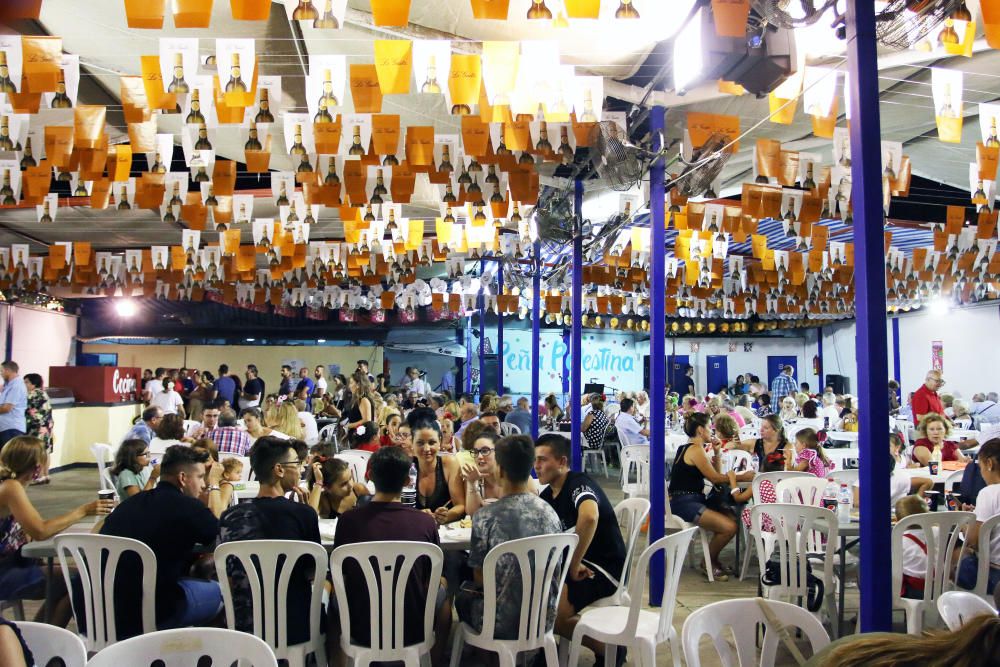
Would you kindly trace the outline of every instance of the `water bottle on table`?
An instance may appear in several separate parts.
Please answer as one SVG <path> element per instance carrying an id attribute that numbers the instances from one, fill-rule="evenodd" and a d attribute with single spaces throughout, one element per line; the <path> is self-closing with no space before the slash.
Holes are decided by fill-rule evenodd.
<path id="1" fill-rule="evenodd" d="M 850 488 L 846 483 L 841 483 L 838 495 L 838 505 L 837 512 L 838 520 L 842 522 L 849 521 L 853 500 Z"/>
<path id="2" fill-rule="evenodd" d="M 401 493 L 401 502 L 404 506 L 415 507 L 416 503 L 418 473 L 415 463 L 411 463 L 407 481 Z"/>

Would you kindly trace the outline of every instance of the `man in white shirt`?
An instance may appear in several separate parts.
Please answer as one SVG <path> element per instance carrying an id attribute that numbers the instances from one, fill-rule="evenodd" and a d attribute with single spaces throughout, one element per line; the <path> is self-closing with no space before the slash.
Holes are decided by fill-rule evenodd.
<path id="1" fill-rule="evenodd" d="M 403 388 L 407 393 L 412 392 L 417 394 L 421 397 L 426 397 L 430 392 L 430 388 L 427 382 L 420 377 L 420 371 L 415 367 L 409 367 L 407 370 L 407 378 L 403 384 Z"/>
<path id="2" fill-rule="evenodd" d="M 164 415 L 171 414 L 178 414 L 183 418 L 185 415 L 183 404 L 183 400 L 179 393 L 174 390 L 172 381 L 168 378 L 163 378 L 160 384 L 161 390 L 153 395 L 150 400 L 150 407 L 159 407 Z M 154 382 L 151 386 L 155 386 Z"/>
<path id="3" fill-rule="evenodd" d="M 157 394 L 163 391 L 164 386 L 163 382 L 166 376 L 166 372 L 164 368 L 158 367 L 155 371 L 154 377 L 146 382 L 144 389 L 146 396 L 146 400 L 151 402 L 153 397 Z"/>
<path id="4" fill-rule="evenodd" d="M 615 425 L 623 444 L 634 445 L 648 445 L 649 430 L 642 427 L 634 417 L 635 409 L 635 405 L 633 400 L 629 398 L 623 398 L 620 403 L 621 410 L 615 421 Z"/>
<path id="5" fill-rule="evenodd" d="M 841 421 L 840 413 L 836 406 L 836 395 L 831 392 L 825 392 L 822 396 L 822 401 L 823 407 L 819 416 L 823 418 L 828 428 L 832 430 L 838 430 Z"/>
<path id="6" fill-rule="evenodd" d="M 326 394 L 328 383 L 325 377 L 325 367 L 322 365 L 316 365 L 314 372 L 315 383 L 314 394 L 315 397 L 322 397 Z"/>
<path id="7" fill-rule="evenodd" d="M 219 418 L 221 411 L 221 404 L 213 403 L 204 408 L 202 414 L 202 422 L 196 422 L 192 424 L 186 430 L 185 437 L 195 440 L 206 437 L 207 433 L 211 431 L 217 427 Z"/>

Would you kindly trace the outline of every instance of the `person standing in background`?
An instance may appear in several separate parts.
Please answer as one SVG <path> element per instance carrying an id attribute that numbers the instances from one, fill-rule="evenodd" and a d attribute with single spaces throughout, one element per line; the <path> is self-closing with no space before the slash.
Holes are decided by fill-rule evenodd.
<path id="1" fill-rule="evenodd" d="M 259 406 L 265 393 L 265 386 L 263 380 L 259 378 L 258 368 L 253 364 L 248 364 L 246 371 L 246 382 L 239 400 L 239 409 L 244 409 Z"/>
<path id="2" fill-rule="evenodd" d="M 929 370 L 926 375 L 924 384 L 914 392 L 911 398 L 911 405 L 913 421 L 916 425 L 926 413 L 945 414 L 944 406 L 938 392 L 946 383 L 940 370 Z"/>
<path id="3" fill-rule="evenodd" d="M 292 366 L 285 364 L 281 366 L 280 372 L 281 378 L 279 386 L 278 395 L 279 398 L 287 398 L 293 393 L 292 376 Z"/>
<path id="4" fill-rule="evenodd" d="M 49 459 L 53 449 L 53 423 L 51 406 L 49 397 L 43 388 L 43 381 L 40 375 L 36 373 L 29 373 L 24 376 L 24 381 L 27 392 L 27 407 L 25 415 L 27 435 L 37 438 L 43 442 L 47 453 L 37 477 L 31 484 L 48 484 L 50 480 L 48 475 Z"/>
<path id="5" fill-rule="evenodd" d="M 328 385 L 325 375 L 325 367 L 322 365 L 317 365 L 314 370 L 315 388 L 313 393 L 314 397 L 323 398 L 326 393 Z"/>
<path id="6" fill-rule="evenodd" d="M 791 365 L 785 365 L 782 371 L 772 382 L 770 395 L 773 403 L 778 406 L 784 398 L 788 396 L 794 396 L 797 392 L 798 385 L 793 374 L 794 370 Z"/>
<path id="7" fill-rule="evenodd" d="M 237 398 L 236 384 L 229 372 L 229 368 L 227 364 L 220 364 L 218 371 L 218 377 L 215 381 L 214 385 L 215 393 L 212 399 L 221 399 L 229 403 L 230 407 L 236 410 L 237 406 L 236 400 Z"/>
<path id="8" fill-rule="evenodd" d="M 26 434 L 26 426 L 25 413 L 27 406 L 27 390 L 24 382 L 18 374 L 19 367 L 16 362 L 9 360 L 0 364 L 0 373 L 5 381 L 0 393 L 0 448 L 13 437 Z"/>

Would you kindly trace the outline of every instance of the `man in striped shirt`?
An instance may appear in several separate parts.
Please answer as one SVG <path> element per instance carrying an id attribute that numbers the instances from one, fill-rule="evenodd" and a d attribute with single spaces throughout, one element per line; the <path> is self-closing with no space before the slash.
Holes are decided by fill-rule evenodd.
<path id="1" fill-rule="evenodd" d="M 219 414 L 218 426 L 207 433 L 205 437 L 212 440 L 217 446 L 219 454 L 230 454 L 238 456 L 246 456 L 254 440 L 248 432 L 237 427 L 237 414 L 231 410 L 225 410 Z"/>
<path id="2" fill-rule="evenodd" d="M 794 396 L 798 389 L 798 385 L 793 375 L 793 369 L 791 365 L 787 365 L 783 367 L 783 372 L 772 381 L 771 392 L 772 403 L 780 403 L 780 400 L 787 396 Z"/>

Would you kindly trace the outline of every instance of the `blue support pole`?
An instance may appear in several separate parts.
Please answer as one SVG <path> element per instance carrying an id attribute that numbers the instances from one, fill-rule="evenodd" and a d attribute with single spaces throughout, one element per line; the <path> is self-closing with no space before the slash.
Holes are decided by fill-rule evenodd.
<path id="1" fill-rule="evenodd" d="M 477 305 L 479 316 L 479 344 L 478 353 L 479 375 L 479 385 L 478 394 L 480 401 L 485 389 L 483 384 L 485 363 L 485 308 L 484 289 L 481 282 L 477 300 Z M 480 258 L 479 275 L 482 282 L 484 272 L 485 262 Z"/>
<path id="2" fill-rule="evenodd" d="M 886 576 L 890 565 L 891 546 L 888 444 L 888 406 L 887 402 L 888 360 L 886 337 L 885 259 L 883 229 L 881 146 L 878 78 L 874 4 L 869 0 L 850 0 L 847 4 L 847 46 L 851 91 L 851 119 L 850 128 L 852 197 L 854 213 L 856 318 L 856 352 L 859 383 L 860 509 L 860 616 L 862 632 L 890 631 L 892 602 L 891 577 Z"/>
<path id="3" fill-rule="evenodd" d="M 817 327 L 817 352 L 818 362 L 816 372 L 818 379 L 816 394 L 822 394 L 824 389 L 824 364 L 823 341 L 823 331 L 822 327 Z"/>
<path id="4" fill-rule="evenodd" d="M 472 332 L 471 315 L 466 317 L 465 335 L 464 339 L 466 351 L 465 368 L 465 393 L 471 393 L 472 387 Z"/>
<path id="5" fill-rule="evenodd" d="M 583 292 L 583 241 L 579 223 L 573 242 L 573 259 L 571 306 L 571 339 L 570 354 L 571 370 L 570 405 L 572 470 L 582 470 L 581 416 L 582 366 L 582 314 Z M 578 222 L 583 220 L 582 206 L 583 202 L 583 181 L 578 179 L 575 184 L 574 211 Z"/>
<path id="6" fill-rule="evenodd" d="M 532 422 L 532 438 L 537 440 L 539 428 L 540 376 L 540 344 L 541 266 L 541 243 L 536 240 L 533 247 L 534 261 L 534 272 L 532 282 L 532 308 L 531 312 L 532 320 L 531 369 L 531 400 Z"/>
<path id="7" fill-rule="evenodd" d="M 498 396 L 503 395 L 504 345 L 504 328 L 503 315 L 498 304 L 497 321 L 497 347 L 496 351 L 497 357 L 497 380 L 496 391 Z M 502 263 L 497 263 L 497 277 L 498 281 L 497 296 L 502 295 L 504 285 Z"/>
<path id="8" fill-rule="evenodd" d="M 570 334 L 568 329 L 562 328 L 562 335 L 563 350 L 562 363 L 561 386 L 562 400 L 565 401 L 570 389 L 570 373 L 569 368 L 570 366 L 569 359 L 571 348 Z"/>
<path id="9" fill-rule="evenodd" d="M 900 387 L 897 393 L 897 399 L 899 397 L 902 405 L 901 397 L 902 393 L 901 380 L 901 369 L 899 321 L 899 317 L 894 317 L 892 320 L 893 364 L 893 378 Z"/>
<path id="10" fill-rule="evenodd" d="M 650 380 L 649 395 L 651 400 L 649 425 L 650 433 L 650 461 L 651 479 L 658 480 L 665 470 L 665 391 L 666 379 L 665 356 L 666 352 L 665 301 L 665 219 L 664 162 L 661 158 L 654 161 L 650 169 L 650 273 Z M 651 544 L 665 535 L 666 496 L 664 484 L 650 483 L 650 517 L 648 533 Z M 653 606 L 661 605 L 665 582 L 665 568 L 662 556 L 653 559 L 650 565 L 650 601 Z M 650 115 L 650 130 L 653 138 L 652 151 L 660 151 L 665 116 L 664 107 L 654 106 Z"/>

